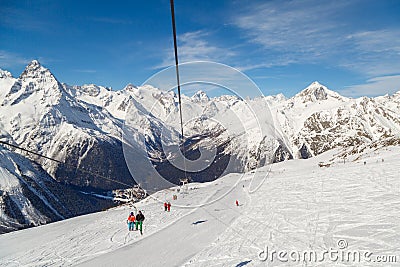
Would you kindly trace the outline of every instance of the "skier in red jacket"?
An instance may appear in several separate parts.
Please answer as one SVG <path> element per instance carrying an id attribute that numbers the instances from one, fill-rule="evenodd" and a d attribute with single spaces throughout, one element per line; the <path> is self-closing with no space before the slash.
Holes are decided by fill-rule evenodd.
<path id="1" fill-rule="evenodd" d="M 167 206 L 168 206 L 167 202 L 164 202 L 164 208 L 166 212 L 167 210 Z"/>
<path id="2" fill-rule="evenodd" d="M 168 212 L 170 212 L 171 204 L 172 203 L 168 202 L 167 207 Z"/>
<path id="3" fill-rule="evenodd" d="M 133 231 L 134 229 L 135 221 L 135 217 L 133 212 L 131 212 L 127 220 L 128 228 L 129 231 Z"/>

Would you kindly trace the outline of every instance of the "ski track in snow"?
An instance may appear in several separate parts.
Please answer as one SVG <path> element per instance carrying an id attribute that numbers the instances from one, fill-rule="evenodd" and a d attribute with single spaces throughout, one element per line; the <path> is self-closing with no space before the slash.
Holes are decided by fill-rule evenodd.
<path id="1" fill-rule="evenodd" d="M 219 237 L 217 242 L 210 245 L 185 264 L 185 266 L 236 266 L 244 262 L 249 266 L 292 266 L 297 263 L 272 262 L 262 262 L 257 259 L 257 249 L 263 249 L 266 244 L 272 249 L 305 251 L 311 249 L 322 251 L 330 247 L 337 248 L 337 240 L 344 239 L 348 242 L 349 248 L 363 250 L 370 250 L 376 255 L 395 255 L 400 256 L 400 226 L 397 221 L 400 206 L 399 187 L 400 182 L 398 174 L 399 164 L 394 156 L 390 161 L 380 162 L 382 155 L 378 155 L 377 159 L 369 162 L 364 166 L 361 161 L 344 165 L 337 164 L 330 168 L 311 168 L 307 171 L 307 165 L 304 169 L 291 168 L 292 162 L 274 165 L 271 177 L 258 191 L 250 195 L 253 202 L 248 207 L 242 216 L 243 220 L 238 220 Z M 341 266 L 340 263 L 321 262 L 311 266 Z M 238 237 L 237 232 L 243 232 L 244 236 L 252 238 Z M 358 266 L 371 266 L 361 262 Z M 253 200 L 261 200 L 265 203 L 257 203 Z M 302 263 L 296 264 L 300 266 L 307 266 Z"/>
<path id="2" fill-rule="evenodd" d="M 273 164 L 271 171 L 267 167 L 259 169 L 256 173 L 258 180 L 268 175 L 258 190 L 249 192 L 252 174 L 239 175 L 232 174 L 208 184 L 194 185 L 188 194 L 178 194 L 178 201 L 172 201 L 173 190 L 164 190 L 155 194 L 161 201 L 170 200 L 172 204 L 171 212 L 164 212 L 162 203 L 150 198 L 135 204 L 138 209 L 143 210 L 146 217 L 143 237 L 136 231 L 127 231 L 126 218 L 133 208 L 125 206 L 98 213 L 82 216 L 47 225 L 6 234 L 0 236 L 0 266 L 72 266 L 80 264 L 84 266 L 119 266 L 130 263 L 136 266 L 355 266 L 381 266 L 375 263 L 313 262 L 308 265 L 304 262 L 263 262 L 258 259 L 258 253 L 267 246 L 271 249 L 303 252 L 307 250 L 322 251 L 329 248 L 337 248 L 337 241 L 344 238 L 352 250 L 368 250 L 377 255 L 397 255 L 400 263 L 400 183 L 398 158 L 400 149 L 395 147 L 371 153 L 355 162 L 335 163 L 329 168 L 317 167 L 321 157 L 307 160 L 296 160 Z M 227 195 L 212 204 L 192 209 L 186 207 L 226 193 Z M 242 178 L 233 190 L 229 191 L 239 178 Z M 240 206 L 236 207 L 234 203 L 238 198 Z M 388 264 L 384 266 L 397 266 Z"/>

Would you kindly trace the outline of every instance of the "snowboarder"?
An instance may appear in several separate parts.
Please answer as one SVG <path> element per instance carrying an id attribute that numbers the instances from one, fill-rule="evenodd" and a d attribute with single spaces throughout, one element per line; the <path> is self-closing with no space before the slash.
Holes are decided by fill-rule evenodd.
<path id="1" fill-rule="evenodd" d="M 239 203 L 237 199 L 236 202 L 236 206 L 239 206 Z"/>
<path id="2" fill-rule="evenodd" d="M 168 206 L 166 201 L 165 203 L 164 201 L 164 208 L 166 212 L 167 210 L 167 206 Z"/>
<path id="3" fill-rule="evenodd" d="M 171 204 L 172 203 L 168 202 L 167 207 L 168 212 L 170 212 Z"/>
<path id="4" fill-rule="evenodd" d="M 135 217 L 133 212 L 131 212 L 130 215 L 129 215 L 127 220 L 128 228 L 129 231 L 133 231 L 134 229 L 135 221 Z"/>
<path id="5" fill-rule="evenodd" d="M 137 231 L 139 227 L 140 231 L 141 235 L 142 233 L 142 226 L 143 222 L 145 219 L 145 217 L 139 209 L 138 215 L 137 213 L 136 218 L 136 229 Z"/>

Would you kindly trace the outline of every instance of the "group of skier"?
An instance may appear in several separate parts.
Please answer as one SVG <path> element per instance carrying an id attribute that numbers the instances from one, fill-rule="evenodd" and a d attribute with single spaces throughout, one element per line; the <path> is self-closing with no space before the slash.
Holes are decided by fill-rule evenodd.
<path id="1" fill-rule="evenodd" d="M 139 210 L 137 215 L 135 217 L 134 212 L 131 212 L 127 219 L 128 229 L 130 231 L 135 231 L 140 230 L 140 233 L 143 234 L 142 230 L 143 226 L 143 222 L 145 218 L 145 217 L 142 212 L 142 211 Z M 164 202 L 164 206 L 165 210 L 166 211 L 170 212 L 171 208 L 171 203 L 169 202 Z"/>
<path id="2" fill-rule="evenodd" d="M 164 207 L 165 211 L 171 212 L 170 211 L 171 207 L 171 203 L 170 202 L 166 203 L 168 202 L 164 202 Z"/>
<path id="3" fill-rule="evenodd" d="M 142 212 L 142 211 L 139 210 L 138 214 L 135 216 L 133 212 L 131 212 L 127 219 L 128 229 L 129 231 L 140 230 L 140 233 L 143 234 L 142 230 L 143 224 L 144 219 L 145 221 L 145 217 Z"/>
<path id="4" fill-rule="evenodd" d="M 131 212 L 127 219 L 128 229 L 130 231 L 140 230 L 140 233 L 143 234 L 142 232 L 143 222 L 145 218 L 145 217 L 142 212 L 142 211 L 139 210 L 137 215 L 135 216 L 133 212 Z M 164 209 L 166 212 L 170 212 L 171 208 L 171 203 L 169 202 L 164 202 Z M 237 199 L 235 202 L 236 206 L 239 206 L 239 202 Z"/>

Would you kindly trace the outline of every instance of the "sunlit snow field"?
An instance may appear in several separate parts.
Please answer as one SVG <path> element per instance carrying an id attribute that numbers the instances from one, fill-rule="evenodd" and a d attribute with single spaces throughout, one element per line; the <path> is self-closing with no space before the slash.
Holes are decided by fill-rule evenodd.
<path id="1" fill-rule="evenodd" d="M 396 266 L 396 263 L 376 263 L 380 256 L 397 256 L 397 264 L 400 264 L 400 176 L 400 147 L 392 147 L 366 153 L 355 161 L 349 156 L 344 164 L 332 151 L 311 159 L 286 161 L 259 169 L 253 173 L 228 175 L 213 182 L 204 184 L 191 184 L 184 195 L 171 189 L 161 191 L 135 205 L 137 209 L 143 210 L 146 217 L 143 237 L 137 231 L 129 232 L 126 223 L 128 215 L 135 207 L 124 206 L 43 226 L 0 235 L 0 266 L 69 266 L 73 265 L 94 266 L 309 266 Z M 342 252 L 352 251 L 371 252 L 368 263 L 362 257 L 360 262 L 325 259 L 320 261 L 324 250 L 335 249 Z M 267 258 L 264 252 L 281 251 L 293 252 L 316 251 L 319 261 L 307 262 L 285 258 L 278 259 L 276 254 Z M 171 212 L 165 212 L 162 203 L 165 199 L 172 202 Z M 328 167 L 318 167 L 319 162 L 329 162 L 333 157 L 335 161 Z M 171 199 L 174 194 L 178 196 L 177 200 Z M 239 206 L 235 206 L 235 200 L 239 201 Z"/>

